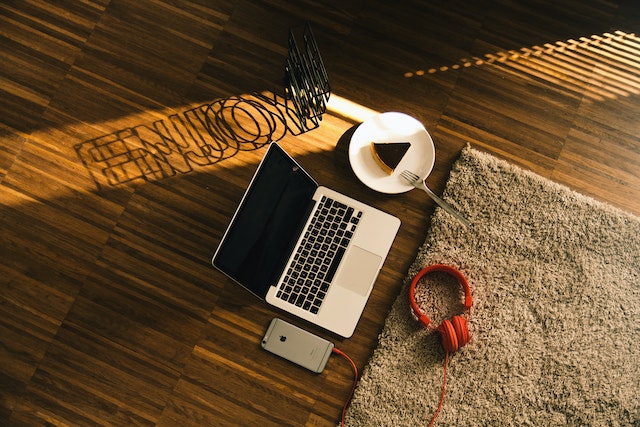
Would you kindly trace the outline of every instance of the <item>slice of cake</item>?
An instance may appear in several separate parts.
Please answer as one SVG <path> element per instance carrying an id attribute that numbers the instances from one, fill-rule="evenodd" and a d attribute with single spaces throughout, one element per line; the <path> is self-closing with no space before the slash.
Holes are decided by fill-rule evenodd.
<path id="1" fill-rule="evenodd" d="M 391 175 L 406 153 L 411 145 L 409 142 L 393 142 L 381 143 L 371 142 L 370 147 L 373 157 L 377 163 L 387 174 Z"/>

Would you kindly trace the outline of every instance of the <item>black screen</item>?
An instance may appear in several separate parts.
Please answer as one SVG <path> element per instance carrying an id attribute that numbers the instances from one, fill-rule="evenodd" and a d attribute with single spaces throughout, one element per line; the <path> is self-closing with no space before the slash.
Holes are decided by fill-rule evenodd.
<path id="1" fill-rule="evenodd" d="M 317 187 L 316 182 L 276 144 L 271 144 L 252 181 L 244 197 L 240 207 L 214 260 L 216 266 L 254 293 L 260 296 L 266 295 L 269 285 L 273 284 L 281 272 L 312 205 L 312 196 Z"/>

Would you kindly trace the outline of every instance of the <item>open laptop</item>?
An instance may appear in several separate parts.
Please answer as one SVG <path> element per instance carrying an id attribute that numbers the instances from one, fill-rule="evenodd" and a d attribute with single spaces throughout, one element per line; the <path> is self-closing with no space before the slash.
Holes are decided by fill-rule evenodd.
<path id="1" fill-rule="evenodd" d="M 352 336 L 380 270 L 400 226 L 399 219 L 370 206 L 317 184 L 305 170 L 276 143 L 272 142 L 260 163 L 212 259 L 213 265 L 252 293 L 270 304 L 344 337 Z M 321 221 L 330 225 L 318 226 Z"/>

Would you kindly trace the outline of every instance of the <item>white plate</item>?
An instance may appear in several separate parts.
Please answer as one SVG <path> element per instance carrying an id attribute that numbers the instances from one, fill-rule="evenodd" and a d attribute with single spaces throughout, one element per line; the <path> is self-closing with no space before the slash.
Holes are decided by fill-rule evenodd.
<path id="1" fill-rule="evenodd" d="M 423 179 L 427 177 L 432 170 L 435 160 L 435 148 L 431 137 L 422 124 L 414 118 L 403 113 L 393 112 L 387 112 L 376 115 L 360 124 L 351 138 L 349 149 L 349 160 L 352 168 L 357 177 L 367 186 L 377 191 L 390 194 L 395 194 L 408 191 L 415 188 L 400 177 L 400 173 L 405 169 L 413 172 Z M 370 142 L 384 143 L 389 142 L 410 142 L 411 146 L 394 171 L 392 175 L 387 174 L 376 162 L 370 148 Z"/>

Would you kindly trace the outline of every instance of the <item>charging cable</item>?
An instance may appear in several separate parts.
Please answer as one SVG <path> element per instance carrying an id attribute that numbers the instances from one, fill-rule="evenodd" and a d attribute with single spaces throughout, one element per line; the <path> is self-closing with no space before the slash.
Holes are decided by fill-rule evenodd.
<path id="1" fill-rule="evenodd" d="M 344 427 L 345 425 L 345 415 L 347 407 L 351 400 L 353 396 L 358 380 L 358 371 L 356 366 L 352 359 L 348 355 L 342 351 L 334 347 L 332 351 L 333 353 L 341 356 L 345 358 L 350 364 L 353 370 L 354 374 L 354 379 L 352 388 L 349 395 L 346 400 L 343 407 L 342 411 L 341 424 Z"/>

